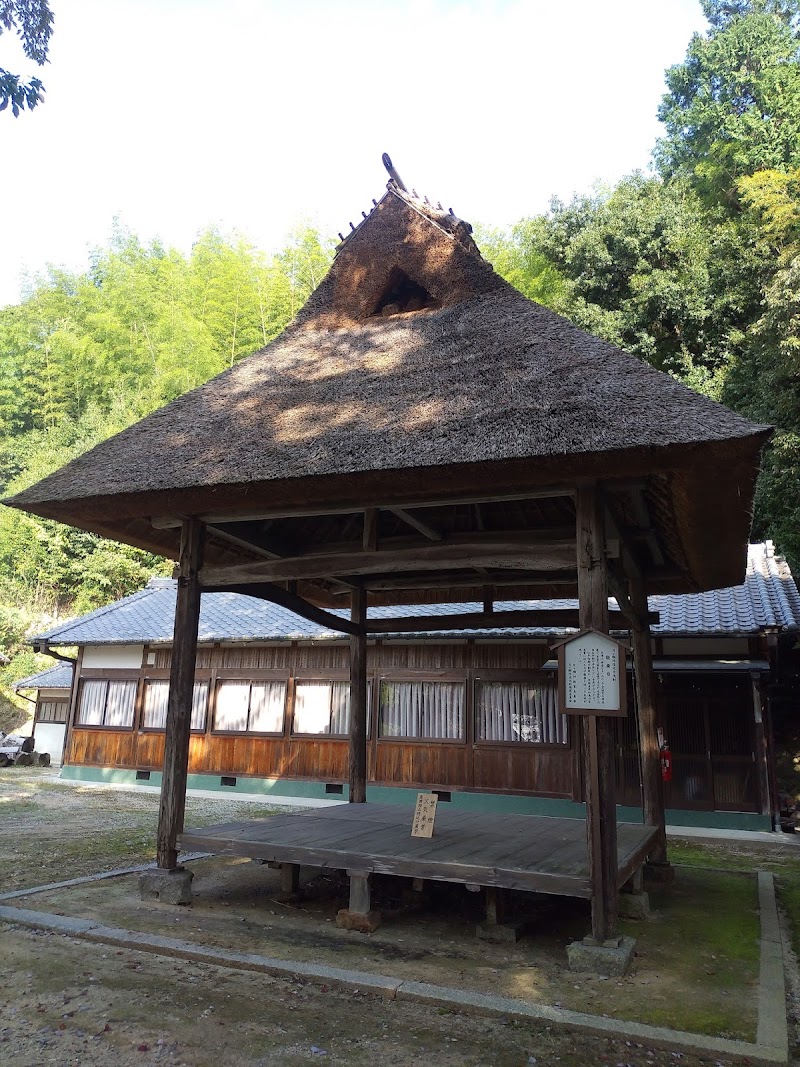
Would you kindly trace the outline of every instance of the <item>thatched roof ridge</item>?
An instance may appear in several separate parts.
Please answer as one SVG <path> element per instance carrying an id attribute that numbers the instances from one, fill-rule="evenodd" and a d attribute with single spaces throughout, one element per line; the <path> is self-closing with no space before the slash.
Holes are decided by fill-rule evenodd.
<path id="1" fill-rule="evenodd" d="M 769 432 L 622 351 L 587 334 L 559 316 L 507 288 L 431 312 L 363 322 L 358 328 L 316 329 L 294 325 L 271 345 L 95 448 L 8 502 L 19 506 L 78 498 L 330 475 L 492 461 L 604 454 L 609 455 L 711 442 L 751 441 L 756 448 Z"/>
<path id="2" fill-rule="evenodd" d="M 162 553 L 175 554 L 176 531 L 152 526 L 151 516 L 223 514 L 232 518 L 259 508 L 319 506 L 360 511 L 383 501 L 444 499 L 448 494 L 520 490 L 595 477 L 603 480 L 658 476 L 668 481 L 664 523 L 680 525 L 680 542 L 669 555 L 684 576 L 662 587 L 667 592 L 735 583 L 743 564 L 760 449 L 771 431 L 694 392 L 630 354 L 585 333 L 564 318 L 527 299 L 496 275 L 475 246 L 467 224 L 391 186 L 376 207 L 341 245 L 331 270 L 292 324 L 270 345 L 198 388 L 182 396 L 6 502 Z M 725 551 L 717 538 L 723 515 L 727 523 Z M 525 597 L 524 587 L 507 595 Z"/>

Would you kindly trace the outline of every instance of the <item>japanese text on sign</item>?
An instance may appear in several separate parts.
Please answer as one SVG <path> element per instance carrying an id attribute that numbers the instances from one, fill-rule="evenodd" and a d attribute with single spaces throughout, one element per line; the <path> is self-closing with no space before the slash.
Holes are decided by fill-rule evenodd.
<path id="1" fill-rule="evenodd" d="M 412 826 L 411 836 L 429 838 L 433 836 L 435 819 L 438 800 L 437 795 L 432 793 L 418 793 Z"/>
<path id="2" fill-rule="evenodd" d="M 615 641 L 600 634 L 587 633 L 566 644 L 564 651 L 564 692 L 566 708 L 577 708 L 601 711 L 619 711 L 621 707 L 621 683 L 619 667 L 619 647 Z"/>

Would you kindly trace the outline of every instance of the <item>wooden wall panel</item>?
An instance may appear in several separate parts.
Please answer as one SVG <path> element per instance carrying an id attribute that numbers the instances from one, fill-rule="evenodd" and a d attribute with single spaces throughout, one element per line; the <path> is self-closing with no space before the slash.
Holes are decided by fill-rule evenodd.
<path id="1" fill-rule="evenodd" d="M 164 733 L 141 732 L 137 735 L 135 760 L 137 769 L 159 770 L 163 768 L 165 737 Z"/>
<path id="2" fill-rule="evenodd" d="M 431 744 L 410 744 L 399 742 L 378 742 L 375 766 L 375 782 L 383 784 L 440 786 L 445 787 L 463 787 L 466 781 L 468 754 L 471 750 L 465 745 Z"/>
<path id="3" fill-rule="evenodd" d="M 319 779 L 325 781 L 341 782 L 348 780 L 348 763 L 349 745 L 347 740 L 309 739 L 295 739 L 288 743 L 285 766 L 281 773 L 291 777 Z"/>
<path id="4" fill-rule="evenodd" d="M 524 746 L 481 746 L 474 748 L 474 787 L 478 789 L 493 789 L 572 797 L 572 752 L 570 748 L 539 748 Z"/>
<path id="5" fill-rule="evenodd" d="M 68 762 L 82 764 L 122 767 L 134 767 L 136 738 L 132 731 L 93 729 L 74 727 L 70 738 Z"/>

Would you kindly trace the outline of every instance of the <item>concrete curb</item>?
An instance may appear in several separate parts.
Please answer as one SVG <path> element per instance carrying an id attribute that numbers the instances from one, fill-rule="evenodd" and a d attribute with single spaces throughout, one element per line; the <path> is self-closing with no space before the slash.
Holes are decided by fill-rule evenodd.
<path id="1" fill-rule="evenodd" d="M 358 989 L 395 999 L 456 1010 L 547 1024 L 605 1036 L 632 1039 L 658 1047 L 703 1055 L 712 1054 L 747 1059 L 751 1064 L 788 1065 L 788 1028 L 786 1020 L 783 951 L 772 873 L 758 872 L 758 888 L 761 923 L 757 1038 L 755 1043 L 725 1039 L 573 1011 L 510 998 L 403 980 L 396 977 L 294 961 L 280 960 L 257 954 L 230 952 L 179 939 L 106 926 L 94 921 L 0 905 L 0 921 L 110 945 L 216 965 L 260 972 L 284 979 L 307 979 L 317 984 L 326 983 L 341 989 Z M 52 887 L 38 887 L 15 895 L 28 894 Z M 66 885 L 93 880 L 87 878 L 59 884 Z M 129 872 L 121 871 L 102 876 L 109 877 Z"/>
<path id="2" fill-rule="evenodd" d="M 80 877 L 25 889 L 11 891 L 0 894 L 0 901 L 15 899 L 62 888 L 66 888 L 101 880 L 121 877 L 127 875 L 141 873 L 148 870 L 155 869 L 155 863 L 149 863 Z M 182 863 L 207 858 L 211 855 L 211 853 L 193 853 L 181 854 L 178 859 Z"/>
<path id="3" fill-rule="evenodd" d="M 773 873 L 758 871 L 758 888 L 761 925 L 758 1020 L 756 1043 L 760 1046 L 773 1048 L 781 1058 L 778 1062 L 788 1062 L 788 1029 L 785 1004 L 786 991 L 785 984 L 783 944 L 778 917 Z"/>

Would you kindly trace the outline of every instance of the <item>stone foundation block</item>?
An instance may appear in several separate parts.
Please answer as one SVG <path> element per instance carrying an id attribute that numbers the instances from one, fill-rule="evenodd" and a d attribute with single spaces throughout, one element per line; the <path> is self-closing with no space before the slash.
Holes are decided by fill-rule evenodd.
<path id="1" fill-rule="evenodd" d="M 621 892 L 619 896 L 619 908 L 618 913 L 621 918 L 640 920 L 646 919 L 650 917 L 649 897 L 646 892 Z"/>
<path id="2" fill-rule="evenodd" d="M 476 925 L 476 936 L 482 940 L 494 943 L 516 943 L 523 934 L 524 923 L 505 922 L 501 923 L 481 922 Z"/>
<path id="3" fill-rule="evenodd" d="M 610 977 L 622 976 L 627 972 L 633 957 L 636 940 L 627 936 L 602 943 L 597 942 L 589 936 L 581 941 L 571 942 L 567 947 L 568 966 L 570 970 Z"/>
<path id="4" fill-rule="evenodd" d="M 139 888 L 141 900 L 157 900 L 162 903 L 174 905 L 187 905 L 192 903 L 191 884 L 194 876 L 192 872 L 183 868 L 177 868 L 170 870 L 156 869 L 143 872 L 139 878 Z"/>
<path id="5" fill-rule="evenodd" d="M 374 932 L 381 924 L 381 912 L 373 909 L 366 913 L 354 912 L 348 909 L 340 909 L 336 917 L 336 925 L 342 929 L 368 933 Z"/>

